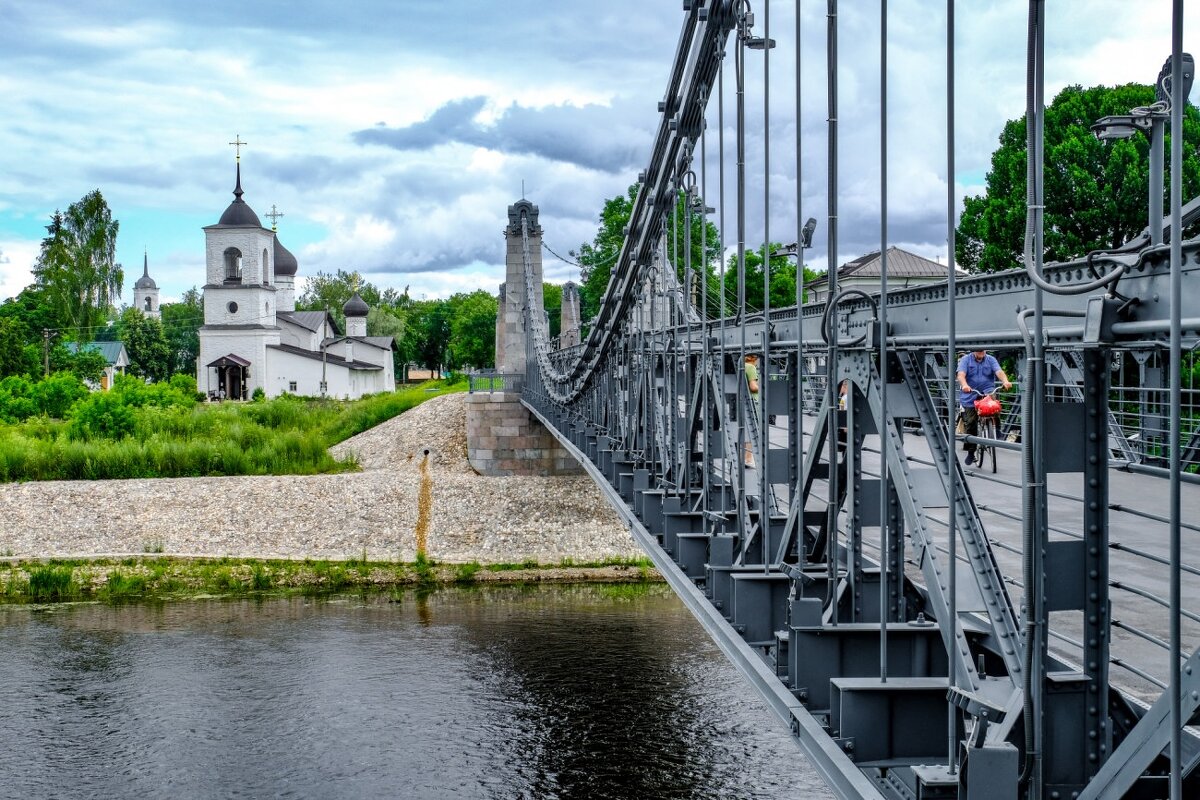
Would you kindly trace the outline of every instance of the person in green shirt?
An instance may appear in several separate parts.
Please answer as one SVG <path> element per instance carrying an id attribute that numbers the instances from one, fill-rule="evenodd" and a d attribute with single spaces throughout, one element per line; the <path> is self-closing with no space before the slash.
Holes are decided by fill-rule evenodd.
<path id="1" fill-rule="evenodd" d="M 756 416 L 755 420 L 759 420 L 759 377 L 758 366 L 759 360 L 757 354 L 749 353 L 744 356 L 744 370 L 750 395 L 753 412 Z M 744 462 L 747 467 L 755 467 L 749 437 L 744 444 Z"/>

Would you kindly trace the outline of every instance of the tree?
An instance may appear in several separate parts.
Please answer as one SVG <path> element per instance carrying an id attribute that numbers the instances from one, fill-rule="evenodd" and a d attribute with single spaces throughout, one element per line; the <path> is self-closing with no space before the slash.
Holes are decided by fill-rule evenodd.
<path id="1" fill-rule="evenodd" d="M 17 317 L 0 317 L 0 378 L 11 376 L 32 376 L 41 374 L 42 366 L 39 348 L 32 344 L 30 332 L 24 321 Z"/>
<path id="2" fill-rule="evenodd" d="M 548 330 L 551 338 L 556 337 L 561 333 L 562 284 L 543 282 L 543 307 L 546 312 L 549 325 Z"/>
<path id="3" fill-rule="evenodd" d="M 38 259 L 33 270 L 37 287 L 45 291 L 47 302 L 61 319 L 72 339 L 81 342 L 91 341 L 93 327 L 106 317 L 120 293 L 123 280 L 123 270 L 115 259 L 115 247 L 119 224 L 113 216 L 98 188 L 70 205 L 65 214 L 57 211 L 53 215 Z"/>
<path id="4" fill-rule="evenodd" d="M 794 306 L 796 301 L 795 292 L 796 264 L 793 259 L 778 253 L 783 245 L 771 242 L 770 275 L 771 289 L 770 296 L 771 308 L 777 308 Z M 748 308 L 759 309 L 763 308 L 763 273 L 764 247 L 752 250 L 748 248 L 745 253 L 746 283 L 746 300 Z M 737 255 L 733 254 L 729 258 L 725 273 L 726 313 L 733 313 L 737 298 Z M 805 267 L 803 283 L 807 284 L 822 274 Z M 807 302 L 807 289 L 802 299 Z"/>
<path id="5" fill-rule="evenodd" d="M 449 300 L 450 322 L 450 335 L 448 351 L 448 363 L 451 368 L 457 369 L 469 366 L 480 368 L 493 366 L 495 361 L 495 330 L 498 307 L 498 298 L 483 290 L 477 290 L 469 294 L 456 294 Z"/>
<path id="6" fill-rule="evenodd" d="M 196 375 L 196 363 L 199 353 L 199 329 L 203 323 L 203 301 L 200 293 L 195 286 L 183 293 L 180 302 L 162 304 L 160 308 L 162 327 L 169 349 L 169 374 Z"/>
<path id="7" fill-rule="evenodd" d="M 628 188 L 627 196 L 618 196 L 607 201 L 600 215 L 600 227 L 592 243 L 581 245 L 578 254 L 581 270 L 581 318 L 585 323 L 595 317 L 609 282 L 612 269 L 624 243 L 638 189 L 636 184 Z M 716 226 L 693 212 L 689 230 L 685 193 L 680 192 L 674 211 L 666 221 L 666 251 L 668 259 L 674 264 L 679 281 L 686 285 L 685 271 L 688 266 L 688 250 L 690 246 L 690 264 L 694 276 L 693 297 L 699 298 L 701 269 L 708 271 L 708 314 L 713 316 L 720 305 L 715 267 L 720 260 L 720 239 Z"/>
<path id="8" fill-rule="evenodd" d="M 1089 126 L 1105 114 L 1127 114 L 1133 108 L 1153 103 L 1154 88 L 1130 83 L 1116 88 L 1068 86 L 1056 97 L 1045 113 L 1045 260 L 1056 261 L 1080 257 L 1093 250 L 1118 247 L 1143 230 L 1148 224 L 1149 141 L 1146 136 L 1102 142 L 1094 137 Z M 966 198 L 956 237 L 956 259 L 967 270 L 987 272 L 1013 268 L 1023 263 L 1026 198 L 1026 146 L 1025 117 L 1007 122 L 1000 136 L 1000 146 L 993 154 L 984 195 Z M 1184 111 L 1184 200 L 1196 195 L 1200 187 L 1200 111 L 1189 104 Z M 1169 135 L 1163 149 L 1169 153 Z"/>
<path id="9" fill-rule="evenodd" d="M 130 360 L 128 370 L 130 374 L 156 382 L 164 380 L 170 375 L 171 359 L 171 350 L 158 319 L 146 317 L 139 308 L 129 308 L 122 313 L 118 323 L 119 338 L 124 344 Z"/>
<path id="10" fill-rule="evenodd" d="M 356 271 L 349 272 L 340 269 L 334 274 L 318 272 L 307 281 L 304 291 L 296 303 L 297 310 L 329 310 L 340 325 L 344 325 L 343 307 L 356 291 L 369 307 L 379 306 L 383 298 L 378 288 L 363 279 L 360 273 Z"/>

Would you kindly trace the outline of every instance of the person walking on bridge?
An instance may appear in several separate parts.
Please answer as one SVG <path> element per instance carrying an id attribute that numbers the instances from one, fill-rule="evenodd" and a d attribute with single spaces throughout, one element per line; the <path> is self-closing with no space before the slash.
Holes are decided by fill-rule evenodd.
<path id="1" fill-rule="evenodd" d="M 759 376 L 758 367 L 759 359 L 757 354 L 747 353 L 744 358 L 744 368 L 751 405 L 751 411 L 757 423 L 762 419 L 759 412 Z M 755 464 L 752 452 L 750 439 L 747 435 L 744 444 L 744 462 L 747 467 L 753 468 Z"/>
<path id="2" fill-rule="evenodd" d="M 993 392 L 998 379 L 1006 391 L 1010 389 L 1012 385 L 995 357 L 980 349 L 966 354 L 959 361 L 957 368 L 957 381 L 961 390 L 960 397 L 960 405 L 964 426 L 964 432 L 969 436 L 978 436 L 978 414 L 975 407 L 975 401 L 981 395 Z M 965 462 L 968 466 L 974 464 L 976 447 L 975 442 L 967 441 L 964 445 L 964 450 L 967 454 Z"/>

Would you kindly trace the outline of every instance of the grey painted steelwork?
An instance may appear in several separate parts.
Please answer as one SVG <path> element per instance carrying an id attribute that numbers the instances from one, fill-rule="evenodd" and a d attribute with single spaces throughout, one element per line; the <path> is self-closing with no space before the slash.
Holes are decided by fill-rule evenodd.
<path id="1" fill-rule="evenodd" d="M 668 237 L 682 197 L 688 231 L 692 214 L 709 215 L 692 153 L 704 153 L 709 100 L 723 117 L 722 53 L 733 46 L 740 95 L 748 50 L 759 43 L 748 2 L 685 1 L 685 18 L 652 155 L 603 307 L 583 344 L 555 350 L 541 310 L 537 211 L 523 201 L 510 208 L 509 248 L 524 258 L 523 275 L 510 277 L 505 298 L 522 306 L 525 355 L 523 401 L 586 467 L 696 618 L 784 721 L 837 794 L 849 798 L 982 798 L 1155 797 L 1169 781 L 1189 796 L 1200 796 L 1200 739 L 1188 722 L 1197 709 L 1197 656 L 1172 662 L 1181 618 L 1200 625 L 1200 612 L 1181 608 L 1180 583 L 1200 579 L 1200 567 L 1181 560 L 1178 509 L 1133 508 L 1110 497 L 1115 468 L 1171 474 L 1165 454 L 1200 436 L 1200 427 L 1182 428 L 1178 396 L 1184 350 L 1200 341 L 1200 294 L 1178 288 L 1200 278 L 1200 242 L 1172 235 L 1200 213 L 1200 203 L 1179 211 L 1158 242 L 1157 227 L 1117 251 L 1074 262 L 977 277 L 874 295 L 832 286 L 826 304 L 755 310 L 744 292 L 745 171 L 737 184 L 738 303 L 713 319 L 692 289 L 696 268 L 707 299 L 706 266 L 691 264 L 692 248 Z M 956 346 L 991 349 L 1013 364 L 1021 389 L 1000 429 L 1018 441 L 997 443 L 1004 458 L 1022 458 L 1021 479 L 993 477 L 1025 498 L 1002 507 L 976 500 L 983 476 L 960 465 L 950 424 Z M 1161 571 L 1174 590 L 1169 601 L 1109 566 L 1118 555 Z M 1169 610 L 1172 635 L 1115 610 L 1134 600 Z M 1118 635 L 1167 652 L 1166 666 L 1117 648 Z M 1148 542 L 1117 540 L 1112 516 L 1134 515 Z M 745 352 L 762 353 L 759 399 L 749 391 L 743 364 Z M 738 101 L 734 148 L 742 159 L 746 140 L 744 107 Z M 1040 0 L 1032 1 L 1031 51 L 1040 48 Z M 1165 557 L 1148 541 L 1173 527 L 1173 548 Z M 1125 380 L 1127 362 L 1145 379 L 1154 369 L 1157 388 Z M 1166 373 L 1172 376 L 1171 428 L 1164 424 Z M 830 53 L 836 41 L 836 1 L 828 0 Z M 1186 476 L 1168 479 L 1175 505 Z M 1005 540 L 998 532 L 1019 527 L 1022 538 Z M 829 154 L 836 155 L 836 125 L 830 125 Z M 836 102 L 837 78 L 830 68 L 830 100 Z M 1031 242 L 1041 234 L 1031 209 Z M 836 196 L 830 198 L 830 223 L 836 224 Z"/>

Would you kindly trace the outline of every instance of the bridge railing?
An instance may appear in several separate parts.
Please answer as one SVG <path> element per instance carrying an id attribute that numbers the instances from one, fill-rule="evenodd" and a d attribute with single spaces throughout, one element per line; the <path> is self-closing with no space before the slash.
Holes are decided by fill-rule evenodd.
<path id="1" fill-rule="evenodd" d="M 468 393 L 521 392 L 524 380 L 524 375 L 513 373 L 500 373 L 493 370 L 476 372 L 468 374 Z"/>

